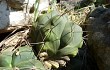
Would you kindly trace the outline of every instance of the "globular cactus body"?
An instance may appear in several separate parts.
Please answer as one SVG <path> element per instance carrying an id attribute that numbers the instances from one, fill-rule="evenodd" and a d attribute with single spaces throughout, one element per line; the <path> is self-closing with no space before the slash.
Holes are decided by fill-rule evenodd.
<path id="1" fill-rule="evenodd" d="M 78 50 L 78 47 L 79 49 L 82 45 L 83 40 L 82 39 L 82 28 L 79 26 L 75 24 L 68 20 L 67 15 L 60 15 L 55 11 L 53 11 L 47 14 L 41 15 L 42 16 L 38 17 L 37 21 L 39 22 L 37 22 L 36 37 L 37 37 L 36 42 L 43 42 L 45 43 L 36 45 L 37 49 L 41 49 L 42 46 L 42 51 L 47 51 L 50 56 L 55 55 L 57 54 L 61 56 L 66 55 L 73 55 L 73 56 L 77 54 Z"/>

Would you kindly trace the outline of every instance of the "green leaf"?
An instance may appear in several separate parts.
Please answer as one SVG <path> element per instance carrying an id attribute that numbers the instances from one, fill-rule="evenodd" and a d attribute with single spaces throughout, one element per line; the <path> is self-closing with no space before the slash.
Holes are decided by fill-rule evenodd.
<path id="1" fill-rule="evenodd" d="M 34 13 L 34 23 L 35 22 L 37 18 L 39 13 L 38 8 L 39 8 L 40 0 L 36 0 L 34 6 L 34 10 L 35 8 Z M 32 24 L 34 25 L 36 23 Z"/>

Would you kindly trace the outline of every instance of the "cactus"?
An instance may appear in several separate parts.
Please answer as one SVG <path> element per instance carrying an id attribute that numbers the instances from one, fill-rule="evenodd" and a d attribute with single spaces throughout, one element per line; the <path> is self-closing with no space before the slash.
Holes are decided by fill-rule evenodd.
<path id="1" fill-rule="evenodd" d="M 2 52 L 1 51 L 0 60 L 0 70 L 5 70 L 3 69 L 9 70 L 13 70 L 14 67 L 14 70 L 18 69 L 16 70 L 20 69 L 21 70 L 29 70 L 34 69 L 41 70 L 45 70 L 44 67 L 40 61 L 36 59 L 36 58 L 33 52 L 32 51 L 31 47 L 27 46 L 24 47 L 20 47 L 19 50 L 18 52 L 18 50 L 14 52 L 11 51 L 13 47 L 7 49 Z"/>
<path id="2" fill-rule="evenodd" d="M 49 55 L 50 56 L 60 55 L 58 56 L 70 55 L 75 56 L 78 52 L 78 48 L 81 48 L 83 42 L 82 35 L 83 34 L 82 29 L 81 27 L 77 25 L 70 21 L 69 20 L 67 17 L 67 15 L 61 15 L 57 12 L 56 11 L 52 11 L 52 12 L 39 16 L 36 23 L 37 24 L 36 29 L 36 34 L 35 36 L 37 44 L 39 42 L 43 42 L 43 44 L 40 44 L 36 45 L 36 49 L 39 50 L 41 49 L 42 52 L 47 51 L 47 52 Z"/>

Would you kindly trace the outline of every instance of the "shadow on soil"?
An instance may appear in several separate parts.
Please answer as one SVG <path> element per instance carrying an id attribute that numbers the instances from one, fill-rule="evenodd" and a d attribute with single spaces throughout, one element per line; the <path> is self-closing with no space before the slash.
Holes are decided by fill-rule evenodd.
<path id="1" fill-rule="evenodd" d="M 97 66 L 96 61 L 95 62 L 93 55 L 92 57 L 91 53 L 86 45 L 82 45 L 84 46 L 80 49 L 79 48 L 79 52 L 77 56 L 73 58 L 74 57 L 71 57 L 71 61 L 69 62 L 68 63 L 66 67 L 59 69 L 60 70 L 99 70 Z"/>

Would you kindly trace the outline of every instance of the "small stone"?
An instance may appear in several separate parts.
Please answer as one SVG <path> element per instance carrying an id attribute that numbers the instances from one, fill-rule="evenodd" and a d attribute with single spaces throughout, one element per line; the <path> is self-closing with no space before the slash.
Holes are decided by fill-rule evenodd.
<path id="1" fill-rule="evenodd" d="M 39 57 L 48 57 L 48 56 L 47 52 L 43 52 L 39 54 Z"/>
<path id="2" fill-rule="evenodd" d="M 63 59 L 66 61 L 70 61 L 70 58 L 67 56 L 65 56 L 63 57 L 60 58 Z"/>
<path id="3" fill-rule="evenodd" d="M 44 61 L 44 64 L 48 70 L 50 70 L 52 67 L 52 63 L 51 65 L 48 61 Z"/>
<path id="4" fill-rule="evenodd" d="M 62 67 L 66 65 L 66 61 L 62 60 L 57 60 L 57 62 L 61 65 L 59 66 L 63 66 Z"/>
<path id="5" fill-rule="evenodd" d="M 49 61 L 49 62 L 52 66 L 54 68 L 58 69 L 59 67 L 59 63 L 55 61 Z"/>

